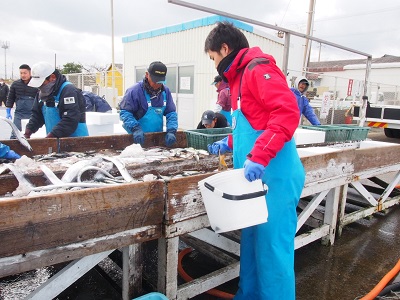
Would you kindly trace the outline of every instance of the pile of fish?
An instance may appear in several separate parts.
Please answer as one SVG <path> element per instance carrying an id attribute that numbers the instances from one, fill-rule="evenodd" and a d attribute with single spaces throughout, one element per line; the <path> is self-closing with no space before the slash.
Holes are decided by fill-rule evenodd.
<path id="1" fill-rule="evenodd" d="M 208 155 L 208 152 L 204 150 L 197 150 L 193 148 L 176 148 L 172 149 L 158 148 L 152 148 L 145 151 L 139 144 L 132 144 L 124 149 L 120 154 L 115 156 L 99 154 L 94 152 L 78 153 L 55 153 L 36 156 L 32 159 L 24 156 L 13 163 L 0 164 L 0 175 L 6 172 L 11 172 L 19 182 L 18 188 L 12 192 L 12 196 L 18 197 L 32 195 L 45 192 L 59 192 L 65 190 L 73 190 L 85 188 L 103 187 L 109 185 L 113 185 L 138 181 L 142 181 L 155 180 L 157 176 L 150 174 L 144 176 L 140 179 L 134 179 L 129 173 L 126 168 L 126 164 L 144 163 L 175 158 L 192 159 L 199 160 L 200 156 Z M 48 185 L 44 186 L 34 186 L 24 175 L 38 169 L 41 171 L 47 180 Z M 68 167 L 61 179 L 51 169 L 57 169 L 57 165 L 63 168 Z M 114 176 L 110 172 L 113 168 L 117 169 L 120 176 Z M 46 162 L 51 165 L 50 169 L 46 164 Z"/>

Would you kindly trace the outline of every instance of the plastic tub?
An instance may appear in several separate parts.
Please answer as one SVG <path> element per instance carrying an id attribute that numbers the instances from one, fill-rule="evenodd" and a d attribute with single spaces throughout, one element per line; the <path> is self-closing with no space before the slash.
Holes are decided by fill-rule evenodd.
<path id="1" fill-rule="evenodd" d="M 169 300 L 166 296 L 160 293 L 156 292 L 152 292 L 134 299 L 132 300 Z"/>
<path id="2" fill-rule="evenodd" d="M 268 217 L 268 213 L 265 195 L 268 189 L 260 180 L 249 182 L 244 178 L 244 169 L 234 169 L 236 170 L 225 171 L 201 180 L 198 184 L 212 229 L 217 233 L 225 232 L 245 228 L 267 222 Z"/>

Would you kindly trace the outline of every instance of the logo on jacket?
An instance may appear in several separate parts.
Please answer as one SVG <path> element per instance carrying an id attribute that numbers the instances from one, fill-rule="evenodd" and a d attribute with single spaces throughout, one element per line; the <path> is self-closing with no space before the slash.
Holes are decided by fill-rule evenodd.
<path id="1" fill-rule="evenodd" d="M 271 78 L 272 77 L 268 74 L 264 74 L 263 77 L 267 80 Z"/>
<path id="2" fill-rule="evenodd" d="M 67 97 L 65 98 L 64 99 L 64 104 L 74 104 L 75 102 L 75 98 L 73 97 Z"/>

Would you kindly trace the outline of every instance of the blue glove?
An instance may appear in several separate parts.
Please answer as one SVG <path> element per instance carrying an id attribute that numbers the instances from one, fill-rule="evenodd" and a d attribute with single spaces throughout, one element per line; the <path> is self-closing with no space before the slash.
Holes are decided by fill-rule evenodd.
<path id="1" fill-rule="evenodd" d="M 19 159 L 21 156 L 17 154 L 17 153 L 12 150 L 9 150 L 4 157 L 6 159 L 12 160 L 17 159 Z"/>
<path id="2" fill-rule="evenodd" d="M 246 179 L 250 182 L 254 181 L 255 180 L 260 179 L 263 177 L 265 168 L 264 166 L 258 163 L 252 162 L 251 160 L 247 159 L 244 164 L 244 174 Z"/>
<path id="3" fill-rule="evenodd" d="M 208 150 L 210 154 L 214 154 L 217 155 L 220 153 L 222 154 L 228 151 L 231 151 L 230 147 L 228 145 L 228 137 L 225 137 L 225 138 L 210 145 L 209 143 L 207 146 Z"/>
<path id="4" fill-rule="evenodd" d="M 6 118 L 12 120 L 11 112 L 11 108 L 6 108 Z"/>
<path id="5" fill-rule="evenodd" d="M 171 145 L 172 145 L 176 142 L 176 138 L 175 134 L 171 132 L 167 132 L 166 136 L 165 137 L 165 142 L 167 147 L 171 147 Z"/>
<path id="6" fill-rule="evenodd" d="M 144 134 L 139 124 L 132 129 L 133 136 L 134 142 L 134 143 L 143 145 L 144 141 Z"/>

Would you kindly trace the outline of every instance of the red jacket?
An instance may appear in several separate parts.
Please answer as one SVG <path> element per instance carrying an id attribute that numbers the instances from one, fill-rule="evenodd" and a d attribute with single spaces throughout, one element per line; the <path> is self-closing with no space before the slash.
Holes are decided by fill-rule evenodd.
<path id="1" fill-rule="evenodd" d="M 243 70 L 246 67 L 242 80 L 241 97 L 240 107 L 244 115 L 255 130 L 265 130 L 258 138 L 253 148 L 249 154 L 249 158 L 254 162 L 267 166 L 269 162 L 283 147 L 285 142 L 289 141 L 292 137 L 299 123 L 299 111 L 295 96 L 290 90 L 287 83 L 284 75 L 276 65 L 275 59 L 271 56 L 263 53 L 259 47 L 242 49 L 235 58 L 230 67 L 224 74 L 228 80 L 231 93 L 232 109 L 236 110 L 238 106 L 237 100 L 239 91 L 239 86 Z M 264 58 L 263 63 L 249 62 L 256 58 Z M 231 138 L 229 138 L 229 145 L 233 147 Z"/>

